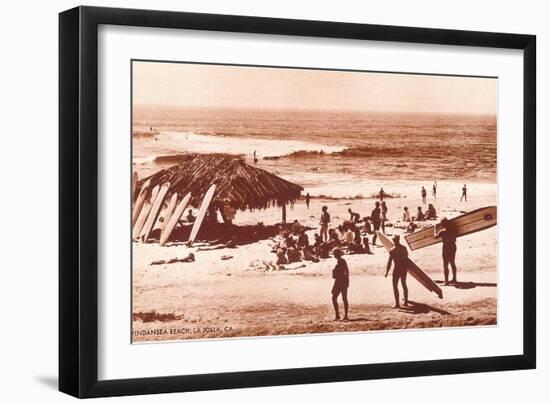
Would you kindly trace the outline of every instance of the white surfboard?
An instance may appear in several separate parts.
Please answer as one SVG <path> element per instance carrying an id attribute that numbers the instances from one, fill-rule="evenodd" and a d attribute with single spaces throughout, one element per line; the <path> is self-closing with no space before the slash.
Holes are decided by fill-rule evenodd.
<path id="1" fill-rule="evenodd" d="M 169 219 L 161 233 L 160 239 L 159 241 L 161 246 L 165 245 L 174 229 L 184 212 L 188 204 L 191 197 L 191 193 L 188 193 L 179 203 Z"/>
<path id="2" fill-rule="evenodd" d="M 150 184 L 150 180 L 148 180 L 142 185 L 141 189 L 133 206 L 132 223 L 133 226 L 135 226 L 136 221 L 140 213 L 146 198 L 147 192 Z"/>
<path id="3" fill-rule="evenodd" d="M 158 185 L 152 189 L 151 194 L 149 201 L 144 203 L 142 207 L 133 229 L 132 236 L 133 240 L 135 240 L 140 236 L 141 232 L 150 212 L 153 203 L 158 193 L 159 187 Z"/>
<path id="4" fill-rule="evenodd" d="M 163 184 L 152 206 L 147 219 L 140 234 L 143 242 L 147 242 L 151 231 L 160 211 L 161 206 L 168 191 L 171 183 L 167 183 Z"/>
<path id="5" fill-rule="evenodd" d="M 136 198 L 136 194 L 135 193 L 137 185 L 138 180 L 138 176 L 137 172 L 134 171 L 133 173 L 132 182 L 132 202 L 135 202 Z"/>
<path id="6" fill-rule="evenodd" d="M 161 210 L 156 221 L 156 223 L 154 227 L 153 225 L 153 229 L 159 228 L 162 231 L 165 227 L 174 210 L 176 206 L 178 195 L 176 191 L 171 197 L 169 202 L 168 205 L 164 211 Z"/>
<path id="7" fill-rule="evenodd" d="M 208 190 L 205 195 L 200 206 L 199 211 L 196 218 L 188 241 L 188 245 L 191 246 L 195 239 L 199 231 L 203 221 L 205 217 L 216 188 L 214 183 Z"/>

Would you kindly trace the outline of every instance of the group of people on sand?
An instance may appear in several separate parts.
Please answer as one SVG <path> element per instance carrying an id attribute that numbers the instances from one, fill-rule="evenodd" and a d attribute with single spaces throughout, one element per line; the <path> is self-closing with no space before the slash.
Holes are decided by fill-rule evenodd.
<path id="1" fill-rule="evenodd" d="M 279 239 L 273 247 L 273 252 L 275 252 L 277 257 L 276 265 L 279 266 L 301 261 L 303 260 L 317 262 L 321 259 L 325 259 L 330 258 L 331 251 L 338 249 L 345 251 L 349 254 L 372 254 L 370 247 L 369 240 L 359 222 L 349 221 L 345 221 L 336 227 L 329 229 L 330 215 L 326 206 L 324 206 L 321 218 L 321 229 L 319 233 L 315 233 L 311 242 L 304 228 L 296 219 L 289 230 L 282 230 Z"/>

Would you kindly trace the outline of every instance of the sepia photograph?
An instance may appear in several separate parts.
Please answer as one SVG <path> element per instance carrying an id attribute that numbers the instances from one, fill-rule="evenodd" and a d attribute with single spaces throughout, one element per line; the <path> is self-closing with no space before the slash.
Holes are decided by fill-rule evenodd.
<path id="1" fill-rule="evenodd" d="M 498 78 L 405 73 L 135 60 L 131 64 L 132 151 L 131 184 L 131 226 L 127 233 L 132 245 L 132 343 L 227 338 L 273 337 L 356 332 L 402 332 L 413 329 L 440 329 L 498 326 L 497 140 Z"/>

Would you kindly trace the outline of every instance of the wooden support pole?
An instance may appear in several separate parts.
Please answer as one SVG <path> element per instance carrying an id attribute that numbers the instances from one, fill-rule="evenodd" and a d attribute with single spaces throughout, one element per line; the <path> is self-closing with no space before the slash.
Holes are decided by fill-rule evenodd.
<path id="1" fill-rule="evenodd" d="M 282 206 L 282 222 L 285 223 L 286 223 L 286 204 L 285 202 Z"/>

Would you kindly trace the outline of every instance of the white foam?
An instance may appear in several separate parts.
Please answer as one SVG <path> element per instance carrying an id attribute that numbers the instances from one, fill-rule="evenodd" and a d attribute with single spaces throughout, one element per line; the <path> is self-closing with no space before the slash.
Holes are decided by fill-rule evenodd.
<path id="1" fill-rule="evenodd" d="M 252 155 L 255 150 L 257 158 L 276 156 L 283 156 L 298 151 L 304 151 L 332 153 L 344 150 L 344 146 L 332 146 L 296 140 L 235 137 L 231 136 L 211 135 L 198 134 L 191 132 L 162 132 L 163 140 L 168 140 L 175 150 L 180 150 L 191 153 L 222 153 Z"/>

